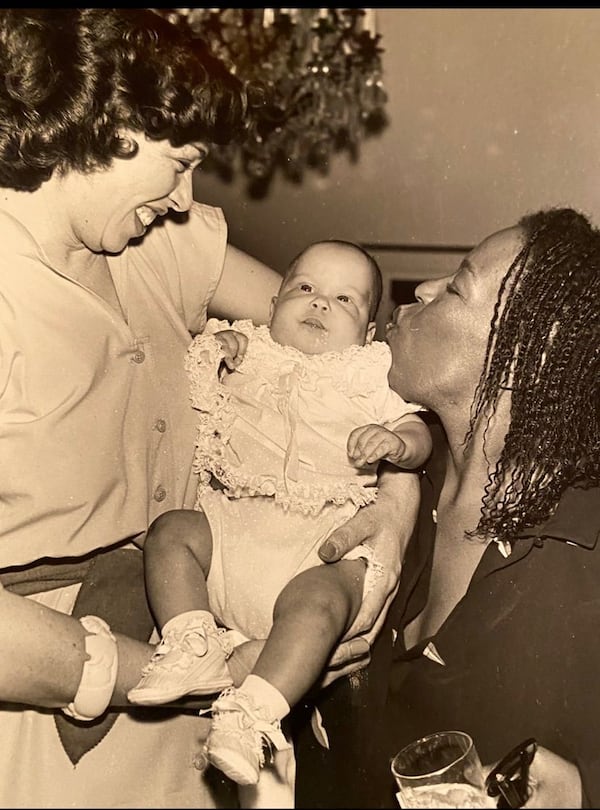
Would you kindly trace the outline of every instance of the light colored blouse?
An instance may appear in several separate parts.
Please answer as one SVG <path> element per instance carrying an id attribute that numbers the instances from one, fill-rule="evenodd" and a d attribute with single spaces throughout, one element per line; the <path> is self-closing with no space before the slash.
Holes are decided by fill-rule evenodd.
<path id="1" fill-rule="evenodd" d="M 375 342 L 362 346 L 354 345 L 341 352 L 308 355 L 290 346 L 283 346 L 272 339 L 267 326 L 255 326 L 248 319 L 229 322 L 210 319 L 204 333 L 195 338 L 188 352 L 186 367 L 191 379 L 192 403 L 199 413 L 194 469 L 199 475 L 198 507 L 213 475 L 224 486 L 227 495 L 234 498 L 258 495 L 271 496 L 285 508 L 312 514 L 318 513 L 326 503 L 342 504 L 350 501 L 359 507 L 372 502 L 376 496 L 377 464 L 361 467 L 354 466 L 347 454 L 347 437 L 355 427 L 375 423 L 393 429 L 401 418 L 422 408 L 406 402 L 389 387 L 387 376 L 391 365 L 391 354 L 387 343 Z M 222 350 L 213 333 L 229 327 L 248 336 L 248 346 L 242 363 L 233 372 L 221 367 Z"/>
<path id="2" fill-rule="evenodd" d="M 221 210 L 195 203 L 184 225 L 168 219 L 154 225 L 144 238 L 109 258 L 110 269 L 126 321 L 101 298 L 51 265 L 29 232 L 8 214 L 0 213 L 0 563 L 0 568 L 28 563 L 43 557 L 78 556 L 140 534 L 160 512 L 193 504 L 196 486 L 190 479 L 195 423 L 183 361 L 192 336 L 205 327 L 207 306 L 222 274 L 228 229 Z"/>

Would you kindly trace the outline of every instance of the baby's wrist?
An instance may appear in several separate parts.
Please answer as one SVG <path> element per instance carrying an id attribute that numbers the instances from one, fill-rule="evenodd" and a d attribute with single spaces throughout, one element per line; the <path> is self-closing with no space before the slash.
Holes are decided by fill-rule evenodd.
<path id="1" fill-rule="evenodd" d="M 407 459 L 407 444 L 401 439 L 397 438 L 396 441 L 396 449 L 384 458 L 388 461 L 396 466 L 403 466 Z"/>

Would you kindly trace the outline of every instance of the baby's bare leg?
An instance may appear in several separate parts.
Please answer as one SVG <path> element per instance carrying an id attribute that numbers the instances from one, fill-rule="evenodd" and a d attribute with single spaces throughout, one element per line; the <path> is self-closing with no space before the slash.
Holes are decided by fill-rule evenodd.
<path id="1" fill-rule="evenodd" d="M 283 695 L 290 706 L 294 705 L 318 679 L 335 645 L 349 627 L 356 616 L 362 600 L 366 563 L 362 560 L 342 560 L 336 563 L 311 568 L 295 576 L 282 591 L 275 604 L 272 629 L 252 673 L 267 681 Z"/>
<path id="2" fill-rule="evenodd" d="M 160 516 L 150 525 L 144 544 L 144 568 L 149 603 L 158 626 L 162 628 L 174 616 L 193 610 L 209 610 L 209 605 L 206 581 L 210 568 L 212 553 L 212 537 L 208 521 L 203 513 L 193 510 L 173 510 Z"/>

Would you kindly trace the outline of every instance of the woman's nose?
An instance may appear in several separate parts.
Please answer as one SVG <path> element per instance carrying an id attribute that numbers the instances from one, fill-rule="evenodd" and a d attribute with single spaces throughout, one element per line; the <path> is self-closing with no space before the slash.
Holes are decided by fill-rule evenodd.
<path id="1" fill-rule="evenodd" d="M 179 181 L 175 189 L 169 196 L 169 200 L 176 211 L 183 212 L 188 211 L 191 207 L 193 199 L 192 173 L 187 171 L 179 175 Z"/>
<path id="2" fill-rule="evenodd" d="M 445 278 L 431 279 L 423 282 L 416 287 L 415 292 L 415 297 L 418 302 L 424 304 L 428 303 L 439 295 L 440 290 L 444 289 L 450 277 L 443 277 Z"/>

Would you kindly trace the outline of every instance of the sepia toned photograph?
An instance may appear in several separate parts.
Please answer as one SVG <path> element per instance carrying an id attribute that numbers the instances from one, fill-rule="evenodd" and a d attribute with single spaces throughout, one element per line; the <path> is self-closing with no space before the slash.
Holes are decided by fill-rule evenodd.
<path id="1" fill-rule="evenodd" d="M 2 8 L 0 17 L 0 808 L 367 808 L 591 808 L 600 806 L 599 693 L 600 541 L 600 8 Z"/>

